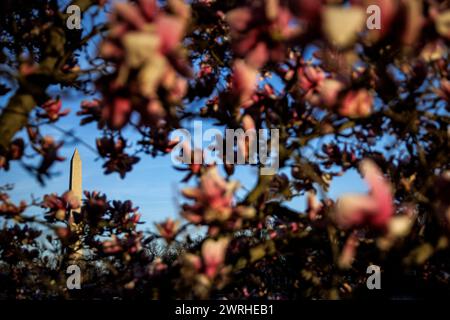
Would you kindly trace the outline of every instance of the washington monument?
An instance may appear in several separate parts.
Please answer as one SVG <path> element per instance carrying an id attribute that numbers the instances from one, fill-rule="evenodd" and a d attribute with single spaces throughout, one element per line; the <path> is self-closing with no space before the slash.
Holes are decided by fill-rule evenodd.
<path id="1" fill-rule="evenodd" d="M 70 177 L 69 188 L 78 199 L 81 205 L 82 199 L 82 162 L 79 153 L 76 148 L 71 159 Z M 72 261 L 76 261 L 83 256 L 82 242 L 80 236 L 83 230 L 83 223 L 76 223 L 74 217 L 76 212 L 77 214 L 81 213 L 81 207 L 70 211 L 69 224 L 70 230 L 72 234 L 77 236 L 77 240 L 73 242 L 70 246 L 70 257 Z"/>
<path id="2" fill-rule="evenodd" d="M 81 203 L 82 199 L 82 162 L 79 153 L 77 149 L 75 149 L 71 160 L 70 173 L 70 177 L 69 188 L 74 194 L 78 199 Z M 79 213 L 79 208 L 78 210 L 74 210 Z"/>

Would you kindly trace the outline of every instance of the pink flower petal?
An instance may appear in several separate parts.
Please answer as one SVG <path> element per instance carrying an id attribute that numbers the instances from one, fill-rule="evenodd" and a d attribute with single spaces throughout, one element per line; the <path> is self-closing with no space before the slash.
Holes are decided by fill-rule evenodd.
<path id="1" fill-rule="evenodd" d="M 382 173 L 373 161 L 366 159 L 361 164 L 360 168 L 363 175 L 365 179 L 369 185 L 371 189 L 371 195 L 374 200 L 378 204 L 377 213 L 373 216 L 372 221 L 373 225 L 382 226 L 386 225 L 388 221 L 393 214 L 394 213 L 393 198 L 390 186 L 388 182 L 384 178 Z"/>
<path id="2" fill-rule="evenodd" d="M 258 71 L 255 69 L 247 65 L 244 61 L 240 60 L 236 60 L 234 64 L 233 83 L 233 90 L 240 98 L 241 103 L 245 102 L 251 98 L 253 94 L 256 89 L 256 84 Z"/>
<path id="3" fill-rule="evenodd" d="M 176 48 L 179 44 L 183 36 L 184 32 L 184 26 L 183 22 L 176 18 L 167 16 L 159 16 L 156 22 L 156 26 L 157 32 L 161 41 L 161 53 L 167 53 L 171 51 Z"/>
<path id="4" fill-rule="evenodd" d="M 151 20 L 154 18 L 158 10 L 158 5 L 156 0 L 138 0 L 142 11 L 147 18 Z"/>
<path id="5" fill-rule="evenodd" d="M 246 62 L 251 66 L 258 69 L 259 68 L 263 67 L 269 58 L 269 52 L 267 46 L 264 42 L 261 42 L 257 44 L 257 45 L 254 49 L 247 54 L 246 58 Z"/>
<path id="6" fill-rule="evenodd" d="M 116 3 L 115 6 L 116 13 L 123 19 L 130 24 L 139 29 L 143 28 L 146 23 L 146 21 L 142 15 L 138 7 L 130 4 L 128 3 Z"/>
<path id="7" fill-rule="evenodd" d="M 252 14 L 249 8 L 237 8 L 227 13 L 226 18 L 226 20 L 230 26 L 233 32 L 234 31 L 241 32 L 246 30 L 248 26 L 248 25 L 252 19 Z"/>

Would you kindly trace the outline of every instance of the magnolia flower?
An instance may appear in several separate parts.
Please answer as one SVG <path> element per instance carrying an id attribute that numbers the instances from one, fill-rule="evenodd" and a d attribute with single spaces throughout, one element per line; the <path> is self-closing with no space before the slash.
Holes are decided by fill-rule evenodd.
<path id="1" fill-rule="evenodd" d="M 12 216 L 17 217 L 21 215 L 26 209 L 28 206 L 26 202 L 22 200 L 23 201 L 20 201 L 19 205 L 14 204 L 10 199 L 10 197 L 5 193 L 0 193 L 0 216 Z"/>
<path id="2" fill-rule="evenodd" d="M 113 235 L 112 236 L 111 240 L 104 241 L 102 245 L 103 247 L 103 252 L 107 254 L 114 254 L 119 252 L 122 251 L 122 247 L 117 237 L 118 236 Z"/>
<path id="3" fill-rule="evenodd" d="M 356 249 L 359 244 L 358 238 L 356 237 L 355 233 L 352 233 L 347 239 L 338 260 L 338 266 L 341 268 L 345 269 L 350 268 L 352 264 L 356 254 Z"/>
<path id="4" fill-rule="evenodd" d="M 181 191 L 185 197 L 196 201 L 191 204 L 183 204 L 182 216 L 189 221 L 196 224 L 209 224 L 208 234 L 213 235 L 217 235 L 222 228 L 228 230 L 234 230 L 238 229 L 242 226 L 243 220 L 251 219 L 256 215 L 256 210 L 252 207 L 241 205 L 234 205 L 233 200 L 233 196 L 239 185 L 236 181 L 229 182 L 223 179 L 218 173 L 218 168 L 214 166 L 206 168 L 206 171 L 201 175 L 200 182 L 200 186 L 195 188 L 187 188 Z"/>
<path id="5" fill-rule="evenodd" d="M 68 245 L 70 241 L 69 241 L 72 235 L 71 231 L 69 227 L 56 227 L 55 229 L 55 233 L 56 235 L 64 245 Z"/>
<path id="6" fill-rule="evenodd" d="M 347 93 L 342 102 L 339 112 L 342 116 L 353 117 L 351 118 L 361 117 L 365 117 L 371 114 L 373 103 L 373 98 L 371 94 L 365 89 L 361 89 L 357 91 L 351 91 Z"/>
<path id="7" fill-rule="evenodd" d="M 168 265 L 164 263 L 162 259 L 159 257 L 158 257 L 150 264 L 149 264 L 147 268 L 150 275 L 154 275 L 162 272 L 168 268 Z"/>
<path id="8" fill-rule="evenodd" d="M 431 42 L 427 43 L 421 51 L 420 55 L 423 59 L 424 60 L 429 63 L 431 62 L 438 61 L 446 56 L 448 50 L 447 47 L 441 39 Z M 426 76 L 426 70 L 423 75 Z"/>
<path id="9" fill-rule="evenodd" d="M 324 105 L 327 107 L 332 107 L 336 104 L 338 100 L 338 96 L 344 87 L 343 83 L 337 80 L 333 79 L 324 79 L 317 88 L 317 91 L 320 98 L 319 103 Z"/>
<path id="10" fill-rule="evenodd" d="M 386 226 L 384 234 L 377 239 L 377 246 L 382 250 L 386 251 L 390 249 L 398 240 L 403 238 L 409 235 L 416 220 L 418 216 L 418 210 L 414 205 L 410 204 L 406 204 L 398 208 L 398 214 L 390 218 Z"/>
<path id="11" fill-rule="evenodd" d="M 219 274 L 224 274 L 230 269 L 225 267 L 224 268 L 225 257 L 230 239 L 226 237 L 222 237 L 216 240 L 209 238 L 204 241 L 201 247 L 201 251 L 199 255 L 188 253 L 182 256 L 182 264 L 183 266 L 181 271 L 184 277 L 195 279 L 200 282 L 201 286 L 206 288 L 210 286 L 212 281 Z"/>
<path id="12" fill-rule="evenodd" d="M 85 210 L 88 214 L 88 215 L 92 215 L 92 213 L 96 213 L 102 215 L 107 211 L 108 207 L 108 203 L 107 198 L 105 194 L 102 194 L 97 191 L 90 192 L 86 191 L 84 193 L 85 198 L 86 198 L 84 206 Z"/>
<path id="13" fill-rule="evenodd" d="M 101 44 L 100 53 L 103 58 L 117 64 L 117 72 L 111 76 L 101 78 L 99 82 L 105 91 L 102 118 L 107 120 L 109 127 L 113 129 L 120 129 L 127 124 L 133 111 L 137 111 L 140 115 L 141 125 L 157 125 L 166 115 L 161 103 L 155 103 L 159 99 L 158 90 L 162 87 L 167 94 L 164 98 L 170 103 L 179 102 L 187 92 L 187 80 L 177 75 L 179 74 L 187 76 L 191 73 L 183 58 L 179 48 L 190 17 L 190 7 L 180 0 L 172 0 L 167 2 L 171 14 L 166 13 L 159 9 L 156 0 L 140 0 L 137 4 L 129 3 L 116 3 L 111 20 L 111 28 L 108 36 Z M 136 93 L 148 99 L 148 104 L 143 107 L 140 103 L 135 105 L 132 98 Z M 106 79 L 107 84 L 101 82 Z"/>
<path id="14" fill-rule="evenodd" d="M 201 78 L 206 77 L 213 73 L 213 67 L 209 64 L 205 63 L 201 63 L 200 65 L 200 69 L 196 76 L 197 78 Z"/>
<path id="15" fill-rule="evenodd" d="M 198 174 L 201 172 L 202 164 L 204 161 L 204 155 L 203 150 L 199 148 L 191 149 L 190 143 L 186 140 L 181 142 L 181 154 L 177 155 L 177 160 L 183 164 L 187 164 L 189 168 L 187 169 L 193 174 Z M 177 136 L 177 138 L 172 140 L 168 142 L 168 147 L 166 152 L 171 152 L 176 146 L 180 144 L 180 140 Z"/>
<path id="16" fill-rule="evenodd" d="M 90 101 L 85 100 L 81 102 L 81 110 L 77 112 L 77 115 L 84 116 L 86 117 L 82 119 L 80 123 L 82 125 L 95 121 L 99 121 L 98 125 L 100 129 L 103 125 L 99 122 L 101 118 L 102 110 L 101 101 L 97 99 L 92 99 L 94 100 Z"/>
<path id="17" fill-rule="evenodd" d="M 229 11 L 226 15 L 226 20 L 230 26 L 230 31 L 234 51 L 241 59 L 235 60 L 233 68 L 233 77 L 232 81 L 233 93 L 239 97 L 239 104 L 246 107 L 252 104 L 253 95 L 257 85 L 257 81 L 258 69 L 262 67 L 269 61 L 280 61 L 285 58 L 286 50 L 286 43 L 298 35 L 300 29 L 298 25 L 292 22 L 293 18 L 288 8 L 281 6 L 278 0 L 267 0 L 263 1 L 256 1 L 249 6 L 241 7 Z"/>
<path id="18" fill-rule="evenodd" d="M 105 174 L 109 174 L 113 172 L 118 172 L 123 179 L 126 173 L 132 170 L 132 166 L 137 163 L 140 159 L 138 157 L 129 155 L 125 152 L 126 144 L 126 140 L 120 137 L 115 141 L 113 136 L 109 138 L 106 137 L 96 140 L 97 149 L 101 157 L 108 159 L 103 166 L 105 169 Z"/>
<path id="19" fill-rule="evenodd" d="M 328 107 L 331 107 L 335 105 L 338 97 L 339 92 L 343 89 L 344 85 L 340 81 L 326 77 L 325 72 L 321 68 L 314 66 L 306 65 L 298 69 L 298 85 L 305 99 L 312 104 L 319 106 L 324 105 Z"/>
<path id="20" fill-rule="evenodd" d="M 118 225 L 120 231 L 125 230 L 134 230 L 139 223 L 141 215 L 138 211 L 138 207 L 133 207 L 133 203 L 129 200 L 124 201 L 113 201 L 110 203 L 108 203 L 108 209 L 112 214 L 112 218 L 109 222 Z M 100 207 L 102 210 L 101 203 L 102 199 L 100 202 Z"/>
<path id="21" fill-rule="evenodd" d="M 385 229 L 394 212 L 393 197 L 389 183 L 384 178 L 382 173 L 375 163 L 370 160 L 363 160 L 360 165 L 360 169 L 364 178 L 370 187 L 370 193 L 367 195 L 345 195 L 338 200 L 337 207 L 335 213 L 335 218 L 338 224 L 344 228 L 348 228 L 361 225 L 366 223 L 372 227 Z"/>
<path id="22" fill-rule="evenodd" d="M 128 254 L 133 254 L 139 252 L 142 248 L 141 239 L 142 241 L 142 232 L 127 234 L 122 238 L 118 238 L 116 235 L 112 235 L 111 240 L 107 240 L 102 243 L 102 249 L 105 254 L 116 254 L 121 252 L 125 252 Z"/>
<path id="23" fill-rule="evenodd" d="M 254 130 L 255 128 L 255 123 L 253 119 L 250 115 L 247 114 L 242 117 L 242 126 L 245 131 L 250 130 Z"/>
<path id="24" fill-rule="evenodd" d="M 155 225 L 158 231 L 163 238 L 169 243 L 174 240 L 177 234 L 179 229 L 180 223 L 179 221 L 174 221 L 174 220 L 170 218 L 165 221 L 161 223 L 155 223 Z"/>
<path id="25" fill-rule="evenodd" d="M 241 122 L 242 128 L 247 132 L 245 133 L 250 133 L 253 131 L 255 134 L 250 134 L 249 137 L 244 139 L 238 138 L 237 141 L 239 156 L 243 156 L 241 157 L 246 161 L 248 161 L 250 156 L 253 156 L 249 154 L 252 150 L 251 146 L 255 144 L 257 136 L 256 137 L 256 128 L 255 123 L 253 119 L 250 115 L 247 114 L 242 117 L 242 124 Z"/>
<path id="26" fill-rule="evenodd" d="M 201 253 L 203 258 L 205 272 L 206 276 L 210 278 L 214 278 L 218 271 L 221 266 L 223 266 L 225 258 L 226 250 L 228 246 L 229 242 L 228 238 L 223 237 L 217 240 L 209 239 L 205 240 L 203 244 L 201 249 Z"/>
<path id="27" fill-rule="evenodd" d="M 17 138 L 12 141 L 9 146 L 8 150 L 2 154 L 1 152 L 0 155 L 0 169 L 4 168 L 7 172 L 8 171 L 10 166 L 9 162 L 14 160 L 18 160 L 21 159 L 24 153 L 25 145 L 24 140 L 20 138 Z"/>
<path id="28" fill-rule="evenodd" d="M 251 100 L 253 95 L 257 87 L 257 80 L 258 70 L 250 66 L 242 60 L 238 59 L 234 62 L 232 82 L 232 93 L 239 98 L 239 105 L 248 104 Z"/>
<path id="29" fill-rule="evenodd" d="M 301 89 L 306 93 L 307 93 L 319 86 L 326 78 L 325 72 L 318 67 L 307 65 L 298 69 L 298 82 Z"/>
<path id="30" fill-rule="evenodd" d="M 299 27 L 291 23 L 293 18 L 289 10 L 279 4 L 278 0 L 267 0 L 265 1 L 255 1 L 252 5 L 244 7 L 237 8 L 228 12 L 226 16 L 226 20 L 230 26 L 230 31 L 232 38 L 233 49 L 239 55 L 245 58 L 247 63 L 255 68 L 261 68 L 268 60 L 279 61 L 283 59 L 285 55 L 285 45 L 286 41 L 291 39 L 299 33 Z"/>
<path id="31" fill-rule="evenodd" d="M 43 178 L 44 176 L 48 176 L 48 169 L 52 166 L 54 162 L 59 161 L 63 161 L 66 159 L 57 153 L 62 146 L 64 142 L 56 142 L 52 136 L 44 136 L 39 142 L 39 146 L 34 145 L 33 148 L 36 151 L 42 156 L 42 160 L 36 170 L 38 174 L 38 178 L 39 182 L 43 183 L 44 179 Z"/>
<path id="32" fill-rule="evenodd" d="M 130 217 L 129 218 L 127 217 L 126 223 L 132 223 L 130 224 L 134 225 L 138 224 L 142 215 L 140 213 L 136 213 L 134 214 Z"/>
<path id="33" fill-rule="evenodd" d="M 141 244 L 142 238 L 142 232 L 139 232 L 135 233 L 135 232 L 131 234 L 126 234 L 125 237 L 127 252 L 131 254 L 137 253 L 138 252 L 142 250 L 142 242 Z"/>
<path id="34" fill-rule="evenodd" d="M 198 272 L 201 270 L 202 266 L 202 262 L 200 257 L 194 254 L 188 253 L 183 256 L 183 262 L 188 266 L 194 269 L 194 270 Z"/>
<path id="35" fill-rule="evenodd" d="M 53 99 L 46 102 L 41 106 L 45 113 L 39 113 L 38 111 L 38 117 L 47 119 L 51 122 L 56 122 L 59 118 L 59 117 L 67 115 L 70 111 L 70 109 L 61 110 L 62 106 L 62 101 L 59 99 L 55 100 Z"/>
<path id="36" fill-rule="evenodd" d="M 307 215 L 309 220 L 313 221 L 317 219 L 318 219 L 319 212 L 323 209 L 323 204 L 318 200 L 316 195 L 315 192 L 309 191 L 307 194 Z"/>
<path id="37" fill-rule="evenodd" d="M 183 205 L 183 216 L 188 220 L 195 223 L 200 223 L 203 219 L 206 223 L 214 221 L 224 221 L 231 217 L 233 210 L 232 206 L 234 193 L 238 187 L 238 182 L 227 182 L 220 176 L 216 167 L 211 167 L 200 177 L 200 186 L 196 188 L 187 188 L 182 190 L 182 194 L 187 198 L 195 200 L 194 205 Z"/>
<path id="38" fill-rule="evenodd" d="M 120 129 L 128 122 L 131 115 L 132 110 L 131 101 L 127 98 L 120 97 L 116 97 L 111 101 L 107 101 L 104 106 L 102 110 L 102 117 L 107 120 L 108 126 L 113 129 Z"/>

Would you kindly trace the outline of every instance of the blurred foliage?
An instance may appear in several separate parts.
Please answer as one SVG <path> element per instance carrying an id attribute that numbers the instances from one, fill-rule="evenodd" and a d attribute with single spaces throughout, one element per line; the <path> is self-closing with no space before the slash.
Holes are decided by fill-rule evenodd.
<path id="1" fill-rule="evenodd" d="M 450 267 L 449 242 L 450 229 L 449 112 L 450 89 L 448 57 L 450 2 L 431 0 L 259 0 L 255 1 L 169 0 L 160 4 L 152 0 L 135 0 L 112 5 L 107 1 L 74 0 L 83 13 L 83 31 L 65 28 L 65 7 L 56 1 L 12 1 L 1 2 L 0 94 L 9 96 L 0 116 L 0 169 L 11 170 L 16 162 L 22 163 L 42 184 L 51 177 L 53 163 L 64 160 L 57 151 L 64 144 L 45 134 L 45 125 L 55 124 L 70 111 L 63 108 L 64 100 L 48 90 L 53 84 L 82 94 L 96 93 L 99 98 L 84 101 L 77 113 L 81 124 L 96 123 L 99 129 L 96 150 L 104 160 L 105 174 L 117 173 L 124 179 L 142 157 L 163 155 L 172 151 L 177 142 L 170 139 L 170 133 L 192 119 L 212 120 L 216 125 L 230 129 L 280 129 L 280 166 L 284 173 L 257 177 L 257 184 L 242 197 L 235 196 L 240 184 L 233 179 L 234 165 L 185 165 L 179 168 L 185 175 L 179 221 L 168 220 L 156 223 L 157 232 L 144 232 L 138 229 L 140 214 L 130 201 L 112 201 L 98 192 L 86 193 L 82 204 L 69 192 L 17 204 L 10 201 L 8 185 L 0 189 L 0 216 L 5 223 L 0 231 L 0 298 L 23 299 L 161 298 L 300 299 L 360 298 L 378 296 L 394 299 L 449 296 Z M 370 187 L 368 194 L 346 194 L 336 201 L 327 196 L 332 179 L 356 168 Z M 83 270 L 82 290 L 67 290 L 65 268 L 76 262 Z M 374 263 L 382 268 L 382 290 L 375 293 L 366 289 L 367 267 Z M 380 9 L 381 29 L 368 29 L 366 8 L 375 3 Z M 304 195 L 308 206 L 303 213 L 287 207 L 285 202 Z M 207 232 L 199 240 L 190 237 L 194 225 Z M 122 129 L 130 127 L 139 133 L 140 139 L 128 138 Z M 23 213 L 40 207 L 46 211 L 43 218 Z M 99 51 L 88 55 L 87 45 L 97 40 Z M 28 162 L 26 152 L 41 159 L 36 167 Z M 111 12 L 105 24 L 93 19 Z M 24 139 L 15 136 L 25 131 Z"/>

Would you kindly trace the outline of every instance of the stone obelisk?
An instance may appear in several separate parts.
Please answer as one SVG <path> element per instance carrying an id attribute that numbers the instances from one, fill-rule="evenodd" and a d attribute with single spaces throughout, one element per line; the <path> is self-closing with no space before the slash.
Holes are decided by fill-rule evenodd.
<path id="1" fill-rule="evenodd" d="M 78 219 L 74 218 L 77 214 L 81 213 L 82 189 L 82 162 L 79 153 L 76 148 L 71 159 L 70 170 L 70 177 L 69 188 L 72 193 L 77 197 L 80 202 L 80 208 L 76 209 L 70 211 L 69 216 L 69 225 L 71 233 L 74 237 L 73 238 L 73 242 L 69 245 L 70 251 L 69 255 L 72 262 L 73 263 L 79 259 L 83 254 L 81 237 L 83 226 L 81 221 L 77 222 Z"/>
<path id="2" fill-rule="evenodd" d="M 69 188 L 78 199 L 81 203 L 82 199 L 82 162 L 79 153 L 77 149 L 75 149 L 71 160 L 70 175 L 70 179 Z M 79 212 L 79 208 L 78 210 L 74 210 L 75 212 Z"/>

